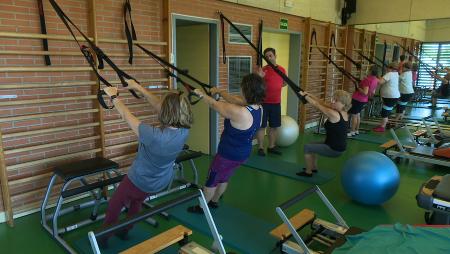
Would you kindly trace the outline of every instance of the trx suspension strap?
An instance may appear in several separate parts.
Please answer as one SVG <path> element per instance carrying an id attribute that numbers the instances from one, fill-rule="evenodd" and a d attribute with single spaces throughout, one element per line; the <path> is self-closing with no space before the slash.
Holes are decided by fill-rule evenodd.
<path id="1" fill-rule="evenodd" d="M 329 52 L 330 54 L 332 49 L 331 46 L 334 47 L 335 50 L 355 65 L 358 70 L 361 69 L 361 64 L 355 61 L 350 57 L 343 52 L 342 50 L 338 49 L 336 43 L 335 39 L 335 35 L 333 32 L 330 39 L 330 48 Z"/>
<path id="2" fill-rule="evenodd" d="M 258 46 L 258 51 L 261 52 L 262 52 L 262 39 L 263 25 L 263 21 L 262 18 L 259 24 L 259 29 Z M 262 67 L 262 59 L 260 54 L 257 54 L 257 66 Z"/>
<path id="3" fill-rule="evenodd" d="M 110 83 L 100 75 L 95 65 L 95 56 L 98 61 L 98 69 L 103 69 L 104 67 L 103 60 L 115 71 L 121 82 L 123 87 L 127 87 L 128 85 L 125 79 L 132 79 L 139 82 L 131 76 L 126 73 L 116 66 L 113 61 L 82 32 L 70 19 L 62 10 L 57 3 L 53 0 L 49 0 L 55 11 L 59 17 L 63 22 L 69 31 L 80 48 L 80 50 L 87 61 L 92 68 L 98 79 L 105 85 L 109 87 L 113 87 Z M 108 106 L 104 100 L 103 97 L 106 93 L 99 87 L 97 95 L 99 102 L 103 108 L 108 109 L 112 109 L 114 105 Z M 89 46 L 81 45 L 77 39 L 72 29 L 69 24 L 71 24 L 81 35 L 85 39 Z M 140 98 L 135 92 L 134 90 L 129 90 L 132 95 L 137 98 Z"/>
<path id="4" fill-rule="evenodd" d="M 395 43 L 399 46 L 410 55 L 415 57 L 419 63 L 419 64 L 423 65 L 427 73 L 428 73 L 432 76 L 434 76 L 433 72 L 432 74 L 432 69 L 436 69 L 437 68 L 433 67 L 426 63 L 420 60 L 420 58 L 418 57 L 412 52 L 408 49 L 404 47 L 398 43 Z"/>
<path id="5" fill-rule="evenodd" d="M 386 59 L 387 47 L 387 43 L 388 42 L 384 41 L 384 48 L 383 53 L 383 57 L 382 61 L 384 67 Z M 385 69 L 383 67 L 382 69 L 382 75 L 386 74 L 385 73 Z"/>
<path id="6" fill-rule="evenodd" d="M 304 104 L 308 103 L 304 97 L 298 93 L 303 90 L 283 73 L 280 69 L 267 59 L 249 39 L 226 17 L 219 11 L 220 18 L 221 22 L 222 34 L 223 58 L 224 63 L 226 63 L 226 55 L 224 35 L 225 35 L 224 28 L 224 21 L 225 21 L 240 34 L 240 35 L 257 53 L 261 58 L 265 60 L 270 67 L 284 80 L 295 93 L 300 100 L 301 100 L 303 104 Z"/>
<path id="7" fill-rule="evenodd" d="M 200 81 L 186 72 L 180 69 L 166 61 L 152 52 L 141 45 L 132 42 L 137 40 L 137 37 L 132 20 L 131 11 L 131 5 L 129 1 L 130 0 L 126 0 L 124 6 L 124 17 L 125 29 L 128 45 L 130 52 L 130 61 L 132 58 L 132 52 L 133 44 L 140 48 L 146 54 L 154 59 L 168 72 L 169 76 L 173 77 L 179 82 L 183 85 L 188 92 L 188 96 L 189 100 L 192 105 L 196 104 L 200 99 L 196 100 L 193 99 L 193 96 L 199 97 L 192 91 L 196 88 L 184 81 L 172 72 L 169 68 L 173 69 L 178 73 L 192 80 L 201 86 L 205 93 L 212 97 L 210 90 L 212 86 Z M 128 25 L 127 16 L 130 20 L 130 25 Z M 217 101 L 220 98 L 216 98 Z"/>
<path id="8" fill-rule="evenodd" d="M 340 72 L 348 78 L 354 83 L 355 89 L 357 89 L 358 85 L 361 81 L 361 80 L 354 76 L 343 68 L 334 62 L 329 55 L 319 48 L 318 45 L 316 36 L 316 32 L 314 29 L 311 34 L 310 43 L 311 46 L 313 43 L 313 39 L 317 50 L 325 57 L 329 60 L 329 63 L 333 64 Z M 310 54 L 312 51 L 312 47 L 310 47 Z M 311 58 L 311 53 L 310 56 Z"/>
<path id="9" fill-rule="evenodd" d="M 45 35 L 47 34 L 46 27 L 44 11 L 43 4 L 42 0 L 37 0 L 38 7 L 39 11 L 40 21 L 41 33 Z M 46 51 L 48 51 L 48 40 L 44 38 L 42 41 L 43 45 L 43 49 Z M 51 65 L 50 55 L 44 55 L 45 62 L 47 66 Z"/>

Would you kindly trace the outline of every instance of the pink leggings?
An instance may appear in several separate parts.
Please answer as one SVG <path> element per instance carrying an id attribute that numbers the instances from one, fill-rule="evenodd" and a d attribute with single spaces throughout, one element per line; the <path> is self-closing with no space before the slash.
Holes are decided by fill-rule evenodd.
<path id="1" fill-rule="evenodd" d="M 131 182 L 127 176 L 125 176 L 114 193 L 108 204 L 108 206 L 103 226 L 107 226 L 118 222 L 119 216 L 121 211 L 123 207 L 128 207 L 127 218 L 128 218 L 136 214 L 140 211 L 143 202 L 149 194 L 140 190 Z M 131 229 L 134 225 L 130 225 L 124 229 L 125 232 Z"/>

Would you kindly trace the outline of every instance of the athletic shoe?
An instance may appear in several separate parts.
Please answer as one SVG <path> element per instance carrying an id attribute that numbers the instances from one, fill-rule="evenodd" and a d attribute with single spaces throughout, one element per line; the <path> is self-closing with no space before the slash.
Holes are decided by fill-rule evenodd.
<path id="1" fill-rule="evenodd" d="M 269 148 L 268 147 L 267 152 L 270 153 L 278 155 L 282 155 L 282 152 L 280 151 L 275 147 L 271 148 Z"/>
<path id="2" fill-rule="evenodd" d="M 359 131 L 355 131 L 354 134 L 355 135 L 359 135 Z"/>
<path id="3" fill-rule="evenodd" d="M 347 133 L 347 137 L 352 137 L 357 134 L 354 133 L 356 132 L 354 132 L 350 131 L 352 132 Z"/>
<path id="4" fill-rule="evenodd" d="M 378 126 L 378 127 L 371 129 L 375 132 L 385 132 L 385 128 L 381 126 Z"/>
<path id="5" fill-rule="evenodd" d="M 296 175 L 303 177 L 312 177 L 313 175 L 313 173 L 307 173 L 304 171 L 299 171 L 301 172 L 297 172 Z"/>
<path id="6" fill-rule="evenodd" d="M 312 172 L 312 173 L 316 173 L 319 171 L 317 169 L 313 169 Z M 304 172 L 305 171 L 306 173 L 306 168 L 302 168 Z"/>
<path id="7" fill-rule="evenodd" d="M 187 208 L 187 211 L 191 213 L 203 214 L 204 213 L 202 208 L 198 205 L 194 206 L 192 206 Z"/>
<path id="8" fill-rule="evenodd" d="M 264 149 L 260 148 L 259 147 L 257 154 L 260 156 L 265 156 L 266 155 L 264 151 Z"/>
<path id="9" fill-rule="evenodd" d="M 210 201 L 208 203 L 209 208 L 217 209 L 219 207 L 219 203 L 218 202 Z"/>

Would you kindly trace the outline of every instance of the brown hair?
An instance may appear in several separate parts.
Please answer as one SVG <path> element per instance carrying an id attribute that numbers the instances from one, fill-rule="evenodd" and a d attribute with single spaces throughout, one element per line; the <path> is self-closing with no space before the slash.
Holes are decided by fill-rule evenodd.
<path id="1" fill-rule="evenodd" d="M 260 104 L 262 103 L 264 99 L 266 94 L 266 90 L 265 83 L 263 78 L 257 74 L 253 73 L 252 73 L 243 77 L 241 84 L 241 87 L 242 93 L 248 104 Z"/>
<path id="2" fill-rule="evenodd" d="M 160 111 L 158 115 L 158 119 L 161 125 L 161 128 L 172 127 L 181 128 L 185 128 L 189 129 L 192 125 L 193 121 L 193 115 L 190 104 L 186 97 L 176 93 L 170 93 L 165 96 L 162 102 Z"/>
<path id="3" fill-rule="evenodd" d="M 336 100 L 334 101 L 338 101 L 344 105 L 343 111 L 348 111 L 351 107 L 351 97 L 350 93 L 347 92 L 343 90 L 339 90 L 335 91 L 333 98 Z"/>

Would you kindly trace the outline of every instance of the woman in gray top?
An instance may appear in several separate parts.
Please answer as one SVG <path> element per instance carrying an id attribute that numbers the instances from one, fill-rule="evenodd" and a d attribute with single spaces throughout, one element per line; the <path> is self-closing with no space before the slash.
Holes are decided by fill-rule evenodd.
<path id="1" fill-rule="evenodd" d="M 117 87 L 108 87 L 104 89 L 106 93 L 111 99 L 115 107 L 123 118 L 138 137 L 139 142 L 137 155 L 130 168 L 127 176 L 125 176 L 109 202 L 104 222 L 104 226 L 116 223 L 122 208 L 126 206 L 128 208 L 127 217 L 130 217 L 140 211 L 142 203 L 149 194 L 158 192 L 166 188 L 172 178 L 174 161 L 182 149 L 188 136 L 189 130 L 192 124 L 193 117 L 189 102 L 186 98 L 176 93 L 170 93 L 166 95 L 162 101 L 156 96 L 138 84 L 133 80 L 127 80 L 128 88 L 140 92 L 156 111 L 158 115 L 159 125 L 155 126 L 145 124 L 135 117 L 117 95 Z M 123 239 L 128 239 L 127 234 L 131 226 L 116 235 Z M 107 237 L 98 242 L 103 247 L 107 247 Z"/>

